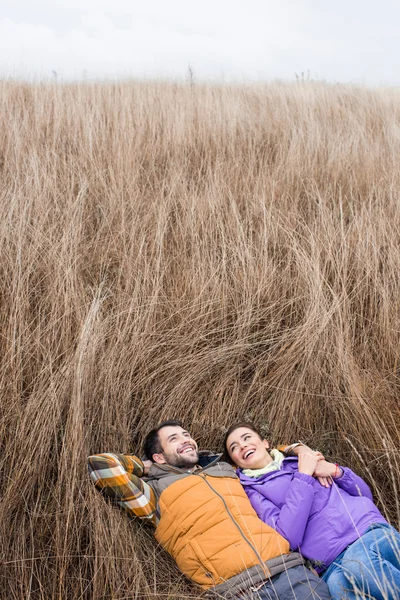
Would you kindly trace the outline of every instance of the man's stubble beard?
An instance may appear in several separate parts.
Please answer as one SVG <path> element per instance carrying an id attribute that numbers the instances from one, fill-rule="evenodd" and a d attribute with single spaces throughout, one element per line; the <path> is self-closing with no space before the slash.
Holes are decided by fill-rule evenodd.
<path id="1" fill-rule="evenodd" d="M 171 456 L 164 454 L 164 457 L 168 465 L 174 466 L 178 468 L 184 468 L 189 469 L 194 467 L 198 462 L 199 457 L 199 453 L 196 451 L 196 459 L 190 459 L 183 456 L 180 457 L 176 456 Z"/>

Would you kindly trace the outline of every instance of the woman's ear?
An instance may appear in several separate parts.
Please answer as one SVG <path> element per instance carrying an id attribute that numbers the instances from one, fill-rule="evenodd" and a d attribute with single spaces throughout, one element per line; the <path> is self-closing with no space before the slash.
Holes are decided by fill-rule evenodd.
<path id="1" fill-rule="evenodd" d="M 264 439 L 263 441 L 264 445 L 267 450 L 270 448 L 270 445 L 268 441 Z"/>

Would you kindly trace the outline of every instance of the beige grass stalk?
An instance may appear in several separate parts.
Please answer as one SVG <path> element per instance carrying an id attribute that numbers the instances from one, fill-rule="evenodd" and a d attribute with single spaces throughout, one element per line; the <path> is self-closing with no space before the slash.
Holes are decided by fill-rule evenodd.
<path id="1" fill-rule="evenodd" d="M 225 427 L 244 416 L 267 428 L 273 441 L 302 439 L 358 471 L 371 485 L 380 508 L 398 528 L 400 521 L 399 501 L 400 203 L 400 92 L 388 89 L 376 90 L 311 83 L 242 87 L 138 83 L 59 85 L 0 82 L 0 344 L 1 420 L 0 598 L 18 600 L 77 600 L 190 598 L 198 596 L 154 542 L 147 528 L 130 521 L 95 494 L 86 474 L 86 455 L 99 451 L 132 452 L 140 448 L 145 432 L 163 418 L 181 417 L 204 448 L 219 449 Z"/>

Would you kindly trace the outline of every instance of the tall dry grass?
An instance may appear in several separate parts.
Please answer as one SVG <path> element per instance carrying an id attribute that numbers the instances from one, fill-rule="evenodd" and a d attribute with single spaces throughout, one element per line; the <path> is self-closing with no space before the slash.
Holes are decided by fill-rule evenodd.
<path id="1" fill-rule="evenodd" d="M 149 529 L 128 519 L 94 492 L 86 474 L 86 455 L 101 451 L 131 452 L 140 448 L 145 433 L 162 418 L 182 418 L 202 446 L 218 450 L 225 427 L 243 415 L 268 428 L 272 441 L 301 439 L 360 472 L 370 483 L 382 512 L 398 527 L 400 519 L 399 461 L 400 313 L 400 92 L 315 84 L 227 87 L 187 86 L 151 83 L 34 85 L 6 81 L 0 82 L 0 268 L 1 420 L 0 598 L 10 600 L 112 599 L 198 597 L 153 540 Z"/>

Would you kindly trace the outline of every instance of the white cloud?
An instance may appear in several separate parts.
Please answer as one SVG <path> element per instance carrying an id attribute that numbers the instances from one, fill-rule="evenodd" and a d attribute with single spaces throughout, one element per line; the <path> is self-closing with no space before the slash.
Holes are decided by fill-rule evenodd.
<path id="1" fill-rule="evenodd" d="M 381 0 L 378 12 L 376 2 L 356 0 L 350 1 L 338 0 L 333 4 L 312 0 L 197 0 L 148 0 L 144 2 L 137 0 L 59 0 L 18 0 L 3 0 L 0 12 L 0 70 L 2 74 L 17 73 L 34 76 L 49 75 L 54 69 L 63 78 L 80 77 L 85 72 L 91 77 L 151 76 L 185 77 L 189 63 L 199 78 L 267 79 L 276 77 L 293 79 L 295 73 L 310 71 L 311 75 L 332 80 L 364 80 L 371 83 L 400 83 L 400 42 L 397 30 L 400 14 L 400 4 L 391 0 Z"/>

